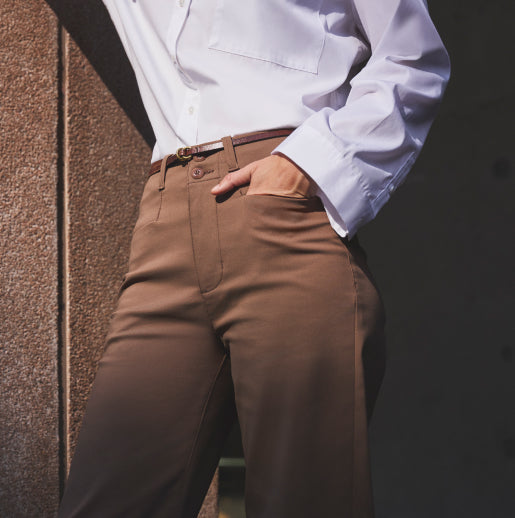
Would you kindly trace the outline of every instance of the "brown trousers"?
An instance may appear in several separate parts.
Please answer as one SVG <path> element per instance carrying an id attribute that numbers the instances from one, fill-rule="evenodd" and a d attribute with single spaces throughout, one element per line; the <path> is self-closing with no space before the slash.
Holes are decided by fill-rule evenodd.
<path id="1" fill-rule="evenodd" d="M 295 198 L 271 195 L 246 195 L 246 186 L 218 199 L 208 192 L 231 167 L 241 167 L 270 153 L 284 137 L 224 149 L 169 168 L 147 179 L 133 236 L 128 267 L 83 422 L 59 517 L 190 518 L 196 517 L 219 460 L 223 443 L 237 415 L 241 427 L 246 469 L 246 510 L 248 518 L 372 518 L 373 508 L 366 427 L 384 374 L 383 306 L 358 241 L 340 238 L 330 225 L 319 197 Z"/>

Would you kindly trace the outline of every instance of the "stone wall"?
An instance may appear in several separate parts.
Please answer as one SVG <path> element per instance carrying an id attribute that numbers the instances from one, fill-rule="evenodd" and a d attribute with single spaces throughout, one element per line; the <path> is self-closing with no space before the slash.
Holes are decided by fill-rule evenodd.
<path id="1" fill-rule="evenodd" d="M 57 198 L 60 145 L 58 134 L 59 89 L 58 22 L 44 3 L 20 0 L 0 2 L 0 63 L 0 119 L 1 123 L 0 210 L 0 332 L 0 516 L 11 517 L 51 516 L 58 502 L 60 472 L 59 364 L 60 347 L 59 272 L 59 231 Z"/>

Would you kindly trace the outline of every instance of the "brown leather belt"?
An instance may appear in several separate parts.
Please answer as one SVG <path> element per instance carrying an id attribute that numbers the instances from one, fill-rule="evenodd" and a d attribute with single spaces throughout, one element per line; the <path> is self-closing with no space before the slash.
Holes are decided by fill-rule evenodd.
<path id="1" fill-rule="evenodd" d="M 212 142 L 191 146 L 179 148 L 175 153 L 165 157 L 167 167 L 176 162 L 187 162 L 194 156 L 198 155 L 205 152 L 220 150 L 224 148 L 222 139 Z M 286 136 L 293 132 L 295 128 L 282 128 L 284 129 L 268 130 L 255 132 L 238 137 L 232 137 L 232 146 L 238 146 L 244 144 L 281 136 Z M 149 177 L 161 170 L 162 159 L 151 164 L 150 170 L 148 174 Z"/>

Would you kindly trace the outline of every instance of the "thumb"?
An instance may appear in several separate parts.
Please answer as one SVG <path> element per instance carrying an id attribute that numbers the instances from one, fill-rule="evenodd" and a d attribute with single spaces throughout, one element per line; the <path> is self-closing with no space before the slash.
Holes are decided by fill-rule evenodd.
<path id="1" fill-rule="evenodd" d="M 227 174 L 220 182 L 211 189 L 211 193 L 217 195 L 223 194 L 235 188 L 250 182 L 250 179 L 254 170 L 253 164 L 249 164 L 241 169 Z"/>

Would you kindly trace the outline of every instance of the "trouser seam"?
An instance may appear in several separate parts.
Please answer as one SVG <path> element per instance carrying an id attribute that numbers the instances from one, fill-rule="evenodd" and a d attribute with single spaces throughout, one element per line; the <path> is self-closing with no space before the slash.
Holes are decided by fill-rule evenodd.
<path id="1" fill-rule="evenodd" d="M 356 415 L 356 382 L 357 378 L 356 373 L 356 343 L 357 329 L 358 297 L 358 290 L 356 278 L 349 250 L 347 250 L 347 258 L 352 276 L 354 291 L 354 316 L 353 339 L 353 394 L 352 398 L 353 408 L 352 444 L 351 477 L 351 496 L 352 500 L 351 507 L 353 517 L 355 514 L 356 497 L 355 494 L 355 451 L 356 429 L 357 416 Z"/>
<path id="2" fill-rule="evenodd" d="M 158 221 L 160 217 L 163 204 L 163 196 L 164 194 L 162 190 L 160 192 L 159 204 L 157 214 L 155 220 L 153 221 L 154 223 Z"/>

